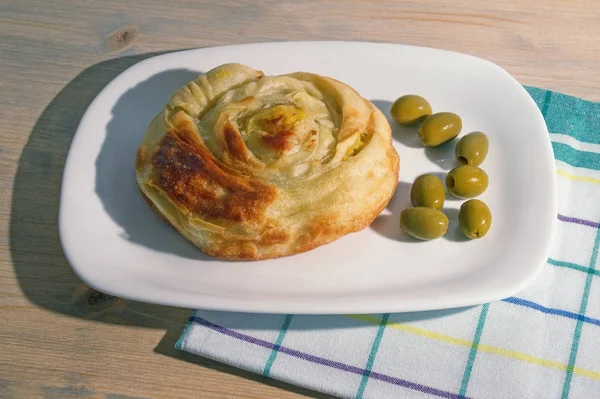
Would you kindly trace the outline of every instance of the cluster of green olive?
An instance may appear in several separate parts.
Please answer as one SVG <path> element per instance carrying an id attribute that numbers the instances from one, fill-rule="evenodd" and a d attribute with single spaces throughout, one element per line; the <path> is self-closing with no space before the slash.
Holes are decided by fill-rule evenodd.
<path id="1" fill-rule="evenodd" d="M 491 212 L 485 203 L 473 198 L 482 194 L 488 188 L 488 176 L 479 166 L 487 156 L 489 144 L 487 136 L 481 132 L 472 132 L 459 139 L 455 149 L 456 159 L 459 165 L 448 173 L 445 180 L 446 188 L 438 177 L 428 174 L 418 177 L 413 184 L 410 195 L 413 207 L 406 209 L 401 213 L 400 226 L 408 234 L 423 241 L 439 238 L 446 233 L 449 221 L 447 216 L 442 211 L 447 190 L 456 197 L 469 200 L 462 204 L 459 213 L 459 224 L 463 233 L 471 239 L 482 238 L 488 231 L 491 224 Z M 397 99 L 392 106 L 391 115 L 396 122 L 409 126 L 419 124 L 418 135 L 424 147 L 435 147 L 450 141 L 457 137 L 462 129 L 462 120 L 458 115 L 448 112 L 433 113 L 430 105 L 424 98 L 414 95 L 406 95 Z"/>

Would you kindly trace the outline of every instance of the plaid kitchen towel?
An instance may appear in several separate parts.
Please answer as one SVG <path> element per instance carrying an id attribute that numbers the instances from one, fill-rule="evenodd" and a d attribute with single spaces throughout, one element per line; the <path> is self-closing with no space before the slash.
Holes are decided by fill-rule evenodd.
<path id="1" fill-rule="evenodd" d="M 277 379 L 344 398 L 583 398 L 600 398 L 600 264 L 598 257 L 600 236 L 600 105 L 555 92 L 528 87 L 528 91 L 538 104 L 546 120 L 555 155 L 558 178 L 559 204 L 557 227 L 550 259 L 537 280 L 523 292 L 504 300 L 466 309 L 392 314 L 324 316 L 246 314 L 196 310 L 177 344 L 178 348 Z"/>

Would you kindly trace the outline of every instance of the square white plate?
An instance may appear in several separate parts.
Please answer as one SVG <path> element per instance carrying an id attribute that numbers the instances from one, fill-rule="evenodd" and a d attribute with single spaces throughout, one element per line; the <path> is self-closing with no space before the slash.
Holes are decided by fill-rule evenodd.
<path id="1" fill-rule="evenodd" d="M 528 286 L 547 259 L 556 212 L 555 165 L 547 129 L 538 108 L 523 87 L 503 69 L 487 61 L 467 55 L 420 47 L 359 42 L 279 42 L 198 49 L 162 55 L 137 63 L 114 79 L 95 99 L 83 117 L 74 138 L 65 167 L 59 220 L 61 240 L 69 263 L 82 280 L 98 290 L 125 298 L 184 307 L 259 312 L 294 313 L 352 313 L 413 311 L 474 305 L 507 297 Z M 454 143 L 439 149 L 424 150 L 419 144 L 414 129 L 404 129 L 392 122 L 395 147 L 401 156 L 400 184 L 388 208 L 366 229 L 304 254 L 259 262 L 223 262 L 204 255 L 154 214 L 136 191 L 133 158 L 151 118 L 163 108 L 172 92 L 205 71 L 227 62 L 240 62 L 272 75 L 307 70 L 347 82 L 389 115 L 389 105 L 399 96 L 410 92 L 428 98 L 435 112 L 452 111 L 463 117 L 463 133 L 480 129 L 490 138 L 490 154 L 482 166 L 491 178 L 488 190 L 481 196 L 493 213 L 493 227 L 484 239 L 466 242 L 457 230 L 457 210 L 462 202 L 449 197 L 444 208 L 452 221 L 446 237 L 430 242 L 417 242 L 403 235 L 398 225 L 400 211 L 409 205 L 410 184 L 418 175 L 429 172 L 443 174 L 453 167 Z"/>

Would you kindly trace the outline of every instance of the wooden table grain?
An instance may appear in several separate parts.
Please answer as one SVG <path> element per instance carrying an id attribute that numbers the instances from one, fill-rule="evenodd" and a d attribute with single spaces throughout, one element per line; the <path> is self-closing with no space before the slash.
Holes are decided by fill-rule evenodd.
<path id="1" fill-rule="evenodd" d="M 120 300 L 88 289 L 69 268 L 63 255 L 57 233 L 57 213 L 63 164 L 73 135 L 83 112 L 97 93 L 119 72 L 143 59 L 161 52 L 226 44 L 289 40 L 365 40 L 419 45 L 463 52 L 486 58 L 504 67 L 524 84 L 536 85 L 593 100 L 600 100 L 600 8 L 595 0 L 506 0 L 498 3 L 484 0 L 371 1 L 295 1 L 291 0 L 235 1 L 224 0 L 168 2 L 156 0 L 127 1 L 0 0 L 0 398 L 272 398 L 329 397 L 173 350 L 173 346 L 189 314 L 189 310 Z"/>

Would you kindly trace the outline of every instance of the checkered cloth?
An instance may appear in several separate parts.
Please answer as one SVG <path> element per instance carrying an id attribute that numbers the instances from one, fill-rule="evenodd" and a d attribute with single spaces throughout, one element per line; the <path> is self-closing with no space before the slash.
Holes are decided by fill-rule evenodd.
<path id="1" fill-rule="evenodd" d="M 600 105 L 554 92 L 528 87 L 529 92 L 542 111 L 549 129 L 556 160 L 559 194 L 559 210 L 556 234 L 550 260 L 535 283 L 514 297 L 468 309 L 393 314 L 322 316 L 245 314 L 196 310 L 177 344 L 178 348 L 277 379 L 344 398 L 555 398 L 600 398 L 600 263 L 598 259 L 600 234 Z"/>

